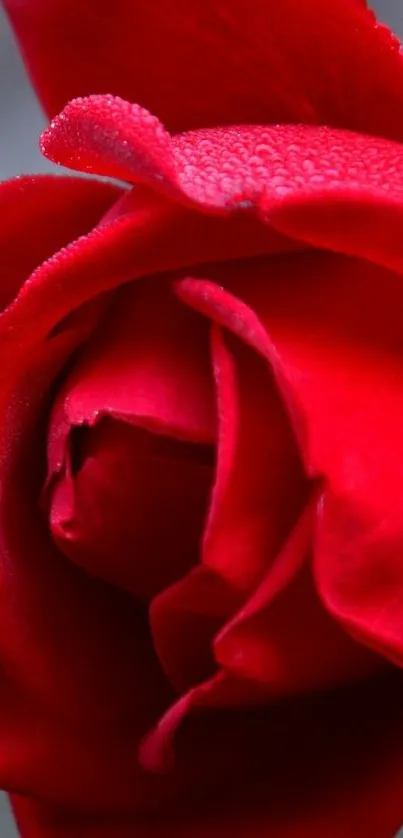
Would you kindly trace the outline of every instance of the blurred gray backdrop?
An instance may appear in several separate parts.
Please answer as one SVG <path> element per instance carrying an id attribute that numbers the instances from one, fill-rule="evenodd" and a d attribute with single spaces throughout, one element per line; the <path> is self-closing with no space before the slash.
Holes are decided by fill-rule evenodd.
<path id="1" fill-rule="evenodd" d="M 18 54 L 9 26 L 4 14 L 0 7 L 0 112 L 1 120 L 0 143 L 0 181 L 16 174 L 35 172 L 43 172 L 55 170 L 51 163 L 42 158 L 38 150 L 38 135 L 46 123 L 29 85 L 23 66 Z M 380 19 L 389 25 L 403 38 L 403 0 L 369 0 L 369 4 L 377 13 Z M 17 832 L 13 823 L 6 797 L 0 794 L 0 838 L 17 838 Z M 399 834 L 399 838 L 403 838 L 403 828 Z"/>

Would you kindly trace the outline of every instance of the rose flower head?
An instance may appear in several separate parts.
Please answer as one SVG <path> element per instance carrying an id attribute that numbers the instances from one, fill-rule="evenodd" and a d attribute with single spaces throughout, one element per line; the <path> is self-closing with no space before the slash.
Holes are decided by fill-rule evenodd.
<path id="1" fill-rule="evenodd" d="M 393 838 L 403 819 L 403 56 L 398 39 L 358 0 L 3 0 L 49 121 L 40 145 L 48 159 L 80 173 L 21 177 L 0 185 L 0 493 L 0 785 L 9 792 L 22 838 Z"/>

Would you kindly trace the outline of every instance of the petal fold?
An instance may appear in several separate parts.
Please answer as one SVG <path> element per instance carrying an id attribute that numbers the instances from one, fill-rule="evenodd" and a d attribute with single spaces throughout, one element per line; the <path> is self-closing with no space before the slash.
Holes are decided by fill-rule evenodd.
<path id="1" fill-rule="evenodd" d="M 226 282 L 221 271 L 221 284 L 232 291 L 231 297 L 222 287 L 188 280 L 178 287 L 182 297 L 253 343 L 268 358 L 287 406 L 308 474 L 324 481 L 324 492 L 314 549 L 316 586 L 327 609 L 357 639 L 401 666 L 403 661 L 403 625 L 401 614 L 403 579 L 400 552 L 402 517 L 400 503 L 402 396 L 401 386 L 403 285 L 400 275 L 364 261 L 322 251 L 250 262 L 247 279 L 240 266 L 237 280 L 232 265 Z"/>
<path id="2" fill-rule="evenodd" d="M 176 298 L 167 279 L 151 280 L 131 284 L 117 292 L 95 333 L 78 356 L 53 406 L 48 439 L 49 472 L 45 496 L 48 500 L 52 533 L 65 555 L 99 577 L 115 583 L 136 595 L 150 597 L 182 576 L 197 561 L 212 474 L 215 437 L 215 410 L 210 361 L 208 330 L 206 322 Z"/>
<path id="3" fill-rule="evenodd" d="M 243 220 L 255 216 L 268 225 L 272 235 L 276 231 L 287 238 L 290 247 L 318 246 L 368 258 L 394 268 L 401 269 L 400 234 L 403 211 L 403 146 L 395 142 L 323 127 L 315 128 L 303 125 L 239 127 L 190 132 L 169 138 L 155 119 L 141 109 L 106 97 L 93 97 L 80 103 L 72 103 L 51 125 L 43 137 L 43 147 L 52 159 L 78 169 L 90 167 L 92 171 L 146 184 L 170 199 L 206 213 L 230 216 L 239 214 Z M 116 124 L 121 132 L 121 139 L 115 137 L 114 121 L 110 119 L 111 109 L 117 112 Z M 143 142 L 143 131 L 151 132 L 148 144 Z"/>

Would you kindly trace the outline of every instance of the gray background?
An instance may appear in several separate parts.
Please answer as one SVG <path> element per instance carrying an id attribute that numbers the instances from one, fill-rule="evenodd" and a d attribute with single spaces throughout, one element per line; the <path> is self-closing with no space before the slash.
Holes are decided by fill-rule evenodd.
<path id="1" fill-rule="evenodd" d="M 45 122 L 38 105 L 28 83 L 25 72 L 18 54 L 5 16 L 0 7 L 0 108 L 1 122 L 0 145 L 0 180 L 19 173 L 52 171 L 52 165 L 41 157 L 37 147 L 38 135 L 44 126 Z M 373 0 L 370 4 L 384 22 L 390 25 L 403 39 L 403 0 Z M 17 835 L 5 796 L 0 794 L 0 838 L 16 838 Z M 403 838 L 403 828 L 399 834 L 399 838 Z"/>

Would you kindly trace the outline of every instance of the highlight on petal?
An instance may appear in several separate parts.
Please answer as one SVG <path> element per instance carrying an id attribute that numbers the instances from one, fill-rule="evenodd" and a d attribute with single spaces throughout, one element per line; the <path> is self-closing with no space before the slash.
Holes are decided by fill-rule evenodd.
<path id="1" fill-rule="evenodd" d="M 382 206 L 403 206 L 403 146 L 393 142 L 324 127 L 296 126 L 244 126 L 195 131 L 170 138 L 158 121 L 143 109 L 112 97 L 105 96 L 73 101 L 43 134 L 42 149 L 51 159 L 71 167 L 145 184 L 168 194 L 174 199 L 210 212 L 226 213 L 232 211 L 255 212 L 275 226 L 278 212 L 310 203 L 330 202 L 337 207 L 348 202 L 365 207 L 376 201 Z"/>
<path id="2" fill-rule="evenodd" d="M 156 117 L 137 105 L 112 96 L 92 96 L 71 101 L 59 116 L 55 117 L 43 134 L 41 140 L 41 149 L 44 154 L 55 162 L 62 163 L 71 168 L 104 175 L 124 180 L 131 171 L 143 182 L 152 181 L 156 177 L 163 185 L 174 178 L 173 164 L 170 158 L 170 136 Z"/>

